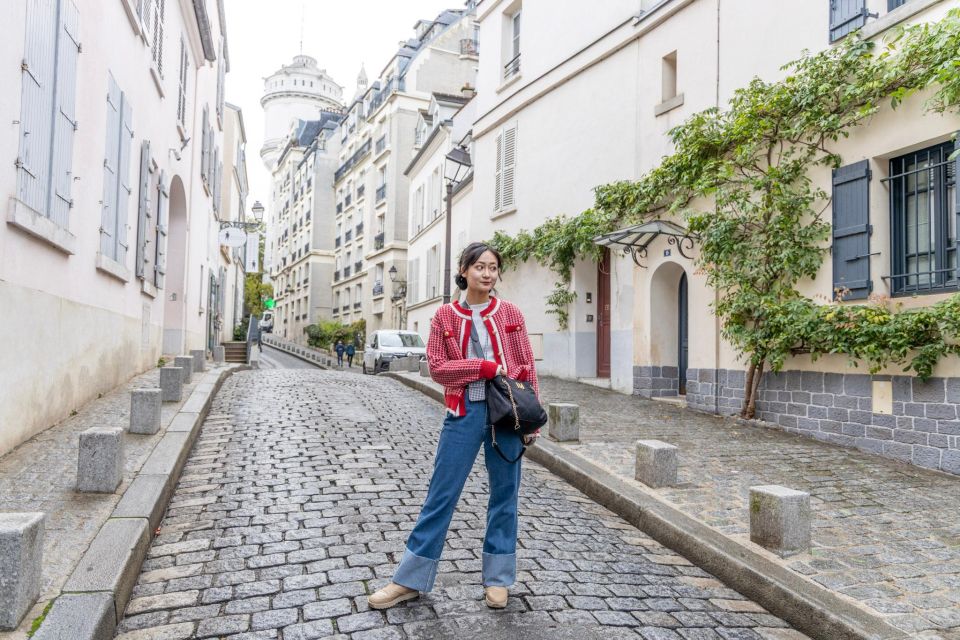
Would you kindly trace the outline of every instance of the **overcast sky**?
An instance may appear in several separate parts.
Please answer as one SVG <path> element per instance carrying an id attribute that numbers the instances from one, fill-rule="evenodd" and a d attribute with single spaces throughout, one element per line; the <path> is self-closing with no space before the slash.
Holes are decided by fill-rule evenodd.
<path id="1" fill-rule="evenodd" d="M 263 91 L 263 80 L 300 52 L 301 31 L 303 53 L 312 56 L 344 89 L 344 100 L 352 99 L 356 86 L 356 77 L 363 62 L 371 83 L 396 51 L 399 42 L 413 36 L 413 25 L 419 18 L 431 19 L 447 8 L 461 9 L 465 3 L 460 0 L 225 0 L 225 7 L 231 73 L 227 75 L 226 100 L 242 108 L 247 138 L 247 152 L 250 193 L 248 208 L 256 199 L 269 206 L 269 174 L 260 160 L 259 152 L 263 138 L 263 113 L 259 101 Z"/>

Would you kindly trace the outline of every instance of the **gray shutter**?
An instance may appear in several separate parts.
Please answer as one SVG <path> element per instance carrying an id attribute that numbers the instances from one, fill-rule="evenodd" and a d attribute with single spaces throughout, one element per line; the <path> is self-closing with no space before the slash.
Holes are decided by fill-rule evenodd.
<path id="1" fill-rule="evenodd" d="M 958 134 L 955 144 L 958 154 L 953 163 L 954 203 L 955 218 L 954 235 L 954 239 L 956 266 L 956 278 L 960 283 L 960 134 Z"/>
<path id="2" fill-rule="evenodd" d="M 829 38 L 830 42 L 834 42 L 863 26 L 867 15 L 866 0 L 830 0 L 830 25 Z"/>
<path id="3" fill-rule="evenodd" d="M 71 193 L 73 180 L 72 161 L 73 140 L 77 126 L 75 111 L 76 83 L 76 68 L 80 49 L 79 36 L 79 14 L 76 6 L 72 1 L 61 0 L 60 15 L 58 31 L 56 86 L 54 92 L 55 105 L 51 170 L 51 190 L 49 218 L 62 227 L 68 227 L 69 212 L 72 207 Z"/>
<path id="4" fill-rule="evenodd" d="M 155 286 L 159 289 L 164 288 L 164 279 L 166 266 L 169 202 L 169 193 L 165 173 L 161 172 L 158 189 L 156 247 L 154 271 L 155 275 Z"/>
<path id="5" fill-rule="evenodd" d="M 116 260 L 125 265 L 128 246 L 127 233 L 127 226 L 129 203 L 129 199 L 132 192 L 130 177 L 130 167 L 131 145 L 133 136 L 132 121 L 132 108 L 125 92 L 121 101 L 121 118 L 119 132 L 119 156 L 117 184 L 117 255 Z"/>
<path id="6" fill-rule="evenodd" d="M 141 156 L 139 186 L 137 240 L 136 261 L 135 268 L 137 278 L 145 278 L 145 266 L 149 261 L 147 251 L 148 231 L 150 215 L 150 163 L 151 159 L 150 148 L 150 141 L 144 140 L 141 146 Z"/>
<path id="7" fill-rule="evenodd" d="M 101 217 L 100 238 L 100 253 L 116 261 L 117 187 L 120 141 L 120 126 L 122 95 L 116 82 L 112 75 L 108 73 L 108 85 L 106 111 L 106 134 L 105 143 L 103 189 L 103 205 Z"/>
<path id="8" fill-rule="evenodd" d="M 17 164 L 18 171 L 17 190 L 18 199 L 34 210 L 46 215 L 46 209 L 50 159 L 51 115 L 53 108 L 53 89 L 55 74 L 55 47 L 58 19 L 58 0 L 37 0 L 26 4 L 25 51 L 22 66 L 21 90 L 20 143 Z"/>
<path id="9" fill-rule="evenodd" d="M 871 177 L 868 159 L 833 170 L 832 202 L 833 214 L 833 237 L 832 252 L 834 293 L 838 289 L 850 289 L 843 299 L 866 299 L 872 291 L 872 282 L 870 278 L 870 238 L 872 227 L 869 222 L 869 184 Z"/>

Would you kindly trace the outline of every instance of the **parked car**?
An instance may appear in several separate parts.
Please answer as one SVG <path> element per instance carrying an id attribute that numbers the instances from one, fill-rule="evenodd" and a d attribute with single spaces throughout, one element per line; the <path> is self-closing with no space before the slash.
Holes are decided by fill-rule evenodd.
<path id="1" fill-rule="evenodd" d="M 368 343 L 364 348 L 362 365 L 363 373 L 375 373 L 388 370 L 390 362 L 396 358 L 410 356 L 425 357 L 426 347 L 422 338 L 417 332 L 401 330 L 381 330 L 373 332 L 369 339 Z"/>
<path id="2" fill-rule="evenodd" d="M 262 332 L 271 333 L 273 328 L 274 320 L 274 312 L 271 310 L 265 310 L 262 316 L 259 321 L 258 327 Z"/>

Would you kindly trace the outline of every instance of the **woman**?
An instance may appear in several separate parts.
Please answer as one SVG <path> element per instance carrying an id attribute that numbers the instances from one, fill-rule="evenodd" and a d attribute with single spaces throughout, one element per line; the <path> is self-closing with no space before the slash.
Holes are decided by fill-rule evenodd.
<path id="1" fill-rule="evenodd" d="M 431 378 L 444 386 L 447 413 L 439 439 L 429 490 L 417 522 L 407 541 L 406 549 L 390 584 L 369 596 L 368 602 L 373 609 L 386 609 L 432 589 L 447 531 L 462 489 L 482 444 L 490 489 L 482 560 L 482 573 L 487 607 L 505 608 L 508 597 L 507 588 L 515 582 L 518 511 L 517 506 L 521 474 L 521 462 L 509 463 L 493 450 L 485 400 L 485 381 L 499 375 L 530 381 L 538 394 L 538 386 L 532 350 L 521 312 L 513 304 L 490 296 L 502 268 L 499 252 L 484 243 L 471 243 L 461 254 L 456 284 L 466 292 L 465 301 L 443 305 L 433 317 L 427 351 Z M 505 457 L 516 458 L 525 444 L 520 435 L 500 431 L 496 440 Z M 528 437 L 528 445 L 538 434 Z"/>

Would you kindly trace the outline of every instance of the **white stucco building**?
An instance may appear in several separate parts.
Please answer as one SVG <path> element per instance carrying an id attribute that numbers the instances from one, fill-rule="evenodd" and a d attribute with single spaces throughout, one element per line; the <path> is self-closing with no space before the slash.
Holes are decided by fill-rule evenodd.
<path id="1" fill-rule="evenodd" d="M 217 220 L 223 225 L 230 222 L 245 223 L 254 222 L 247 199 L 249 191 L 246 157 L 246 136 L 242 111 L 238 106 L 225 102 L 224 107 L 223 159 L 222 192 L 217 209 Z M 235 327 L 241 323 L 244 313 L 244 284 L 248 245 L 236 247 L 219 246 L 220 261 L 218 314 L 215 318 L 219 326 L 217 332 L 218 342 L 233 341 Z M 251 241 L 250 248 L 256 244 Z"/>
<path id="2" fill-rule="evenodd" d="M 222 1 L 185 3 L 123 0 L 93 5 L 72 0 L 44 2 L 15 2 L 4 5 L 7 36 L 0 45 L 0 80 L 6 89 L 0 104 L 7 125 L 0 134 L 0 148 L 7 150 L 9 162 L 0 174 L 5 213 L 0 229 L 0 328 L 9 341 L 0 358 L 0 454 L 63 418 L 87 401 L 153 366 L 162 354 L 179 354 L 208 345 L 210 275 L 220 273 L 216 215 L 223 152 L 224 86 L 228 58 Z"/>

